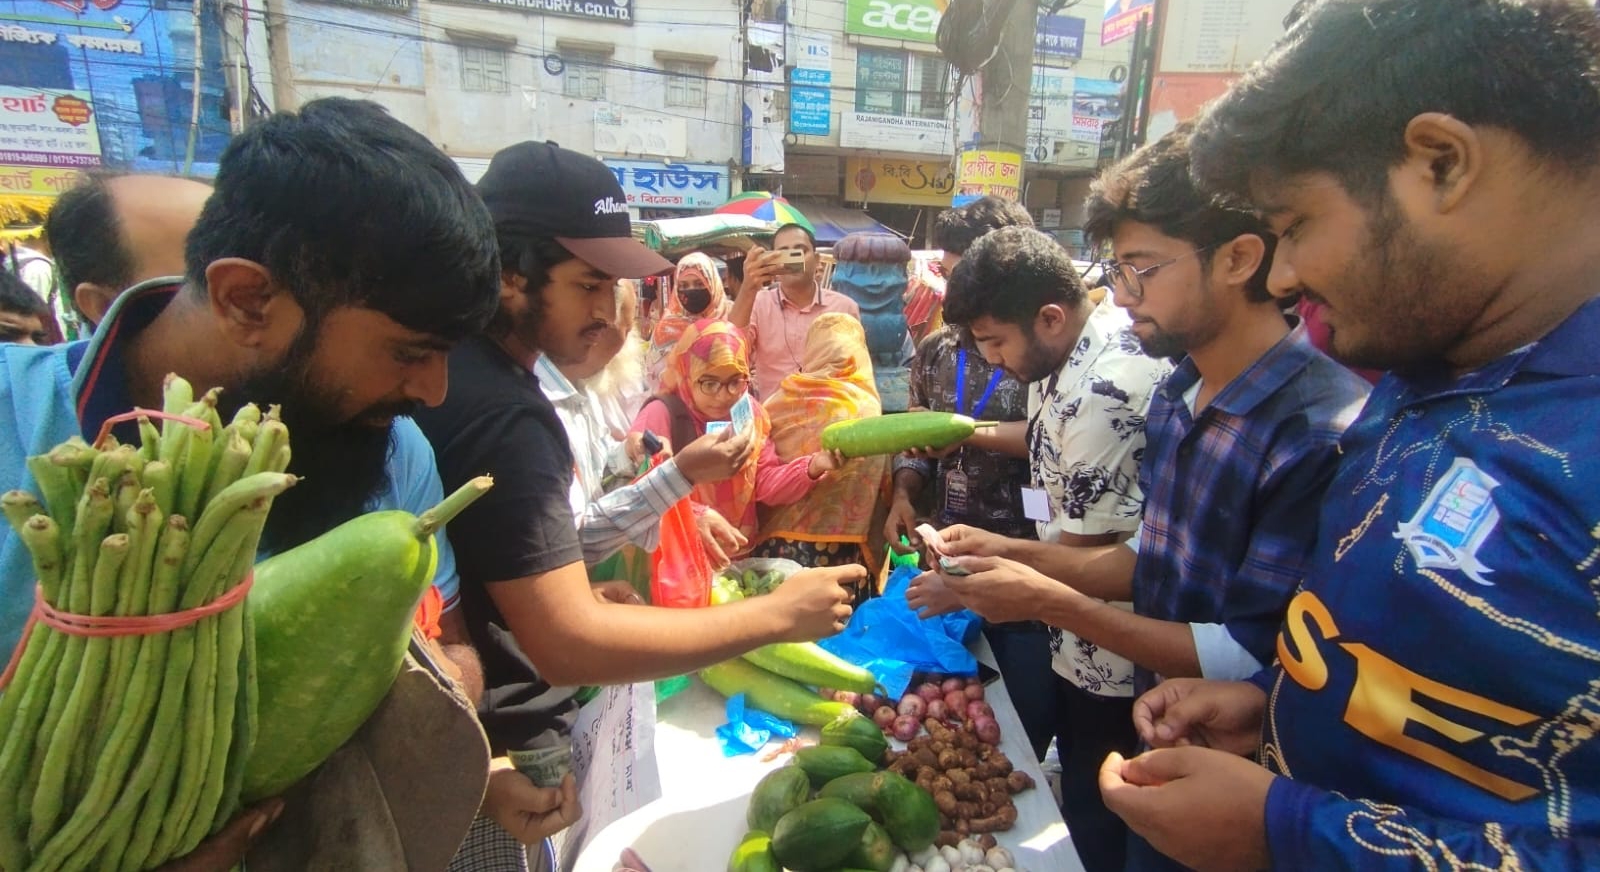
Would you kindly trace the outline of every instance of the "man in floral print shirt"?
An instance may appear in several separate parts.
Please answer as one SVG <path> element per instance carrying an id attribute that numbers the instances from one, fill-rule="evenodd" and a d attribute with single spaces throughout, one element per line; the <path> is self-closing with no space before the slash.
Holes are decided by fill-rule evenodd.
<path id="1" fill-rule="evenodd" d="M 1128 315 L 1108 299 L 1093 304 L 1067 252 L 1042 232 L 1014 226 L 992 232 L 974 244 L 952 274 L 945 302 L 946 321 L 967 328 L 984 358 L 1029 383 L 1028 421 L 1002 425 L 981 440 L 1027 447 L 1032 487 L 1024 491 L 1024 510 L 1036 523 L 1040 540 L 1079 546 L 1109 545 L 1125 540 L 1138 528 L 1144 499 L 1138 472 L 1145 445 L 1144 423 L 1154 393 L 1172 369 L 1165 360 L 1144 356 Z M 1126 827 L 1104 807 L 1096 783 L 1097 768 L 1109 752 L 1133 748 L 1137 742 L 1131 721 L 1134 665 L 1070 634 L 1056 631 L 1053 667 L 1057 675 L 1057 743 L 1062 766 L 1062 809 L 1081 859 L 1089 871 L 1122 869 L 1126 838 Z M 937 575 L 927 575 L 918 584 L 940 584 Z"/>

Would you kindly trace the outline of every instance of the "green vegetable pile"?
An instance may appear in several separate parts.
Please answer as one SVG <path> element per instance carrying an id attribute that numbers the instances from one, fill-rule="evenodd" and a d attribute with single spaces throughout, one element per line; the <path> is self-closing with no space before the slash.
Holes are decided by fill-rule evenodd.
<path id="1" fill-rule="evenodd" d="M 722 571 L 712 581 L 711 604 L 716 605 L 747 598 L 769 594 L 782 584 L 786 576 L 779 570 L 760 571 L 753 569 L 738 570 L 730 568 Z"/>
<path id="2" fill-rule="evenodd" d="M 187 853 L 236 811 L 256 723 L 253 629 L 242 603 L 177 629 L 134 635 L 90 636 L 64 633 L 43 622 L 34 623 L 0 703 L 0 867 L 4 869 L 148 869 Z M 93 447 L 76 437 L 27 462 L 44 502 L 21 490 L 0 499 L 7 519 L 31 554 L 43 602 L 61 613 L 97 617 L 161 616 L 205 606 L 231 590 L 249 573 L 272 499 L 290 486 L 288 432 L 275 411 L 245 405 L 225 429 L 217 415 L 218 389 L 196 399 L 188 382 L 170 375 L 164 386 L 164 413 L 203 421 L 208 427 L 139 417 L 140 445 L 118 445 L 113 437 Z"/>

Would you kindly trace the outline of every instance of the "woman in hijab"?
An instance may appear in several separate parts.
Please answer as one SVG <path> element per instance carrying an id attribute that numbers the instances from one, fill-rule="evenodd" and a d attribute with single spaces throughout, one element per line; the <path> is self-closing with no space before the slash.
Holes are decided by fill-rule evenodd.
<path id="1" fill-rule="evenodd" d="M 808 456 L 820 450 L 822 429 L 833 422 L 881 415 L 881 407 L 863 325 L 848 313 L 828 313 L 818 318 L 808 330 L 800 373 L 788 376 L 765 406 L 771 423 L 776 454 L 780 460 Z M 759 541 L 751 553 L 756 556 L 789 558 L 805 566 L 828 566 L 867 562 L 870 572 L 875 550 L 867 546 L 871 532 L 882 526 L 875 520 L 892 458 L 878 455 L 847 460 L 839 473 L 819 483 L 805 500 L 763 511 Z"/>
<path id="2" fill-rule="evenodd" d="M 709 422 L 729 422 L 732 407 L 749 392 L 750 372 L 747 343 L 741 331 L 728 321 L 700 320 L 687 327 L 666 361 L 661 391 L 643 406 L 631 431 L 670 434 L 675 445 L 705 434 Z M 839 468 L 843 461 L 836 453 L 818 451 L 781 461 L 771 438 L 771 424 L 762 405 L 751 396 L 753 419 L 752 447 L 746 465 L 728 481 L 697 485 L 691 495 L 695 503 L 718 510 L 750 542 L 758 532 L 757 504 L 783 506 L 805 498 L 825 475 Z"/>
<path id="3" fill-rule="evenodd" d="M 646 358 L 646 383 L 653 387 L 660 386 L 667 358 L 685 331 L 699 319 L 724 319 L 731 304 L 726 297 L 723 282 L 713 260 L 706 254 L 695 252 L 685 256 L 678 262 L 673 281 L 673 288 L 663 303 L 663 311 L 651 334 L 651 345 Z"/>

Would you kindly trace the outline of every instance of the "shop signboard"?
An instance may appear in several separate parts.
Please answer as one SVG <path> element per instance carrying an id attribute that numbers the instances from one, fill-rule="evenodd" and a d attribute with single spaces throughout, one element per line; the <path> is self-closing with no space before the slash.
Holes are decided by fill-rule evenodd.
<path id="1" fill-rule="evenodd" d="M 1101 45 L 1105 46 L 1134 34 L 1141 19 L 1148 19 L 1153 16 L 1156 0 L 1105 0 L 1101 31 Z"/>
<path id="2" fill-rule="evenodd" d="M 846 159 L 845 170 L 846 199 L 853 201 L 920 206 L 948 206 L 955 186 L 955 174 L 949 161 L 927 161 L 886 157 L 867 158 L 854 157 Z"/>
<path id="3" fill-rule="evenodd" d="M 846 0 L 845 33 L 851 34 L 934 44 L 941 18 L 948 5 L 947 0 Z"/>
<path id="4" fill-rule="evenodd" d="M 989 149 L 966 151 L 961 156 L 957 180 L 957 194 L 966 197 L 994 196 L 1014 202 L 1020 200 L 1023 162 L 1023 156 L 1017 152 Z"/>
<path id="5" fill-rule="evenodd" d="M 613 172 L 626 195 L 628 205 L 635 208 L 686 210 L 711 209 L 727 201 L 730 195 L 730 181 L 727 167 L 719 164 L 677 163 L 621 160 L 607 158 L 602 161 Z"/>
<path id="6" fill-rule="evenodd" d="M 1068 16 L 1040 14 L 1037 19 L 1035 51 L 1037 55 L 1058 59 L 1081 59 L 1086 23 L 1084 19 Z"/>
<path id="7" fill-rule="evenodd" d="M 224 35 L 218 6 L 206 5 L 200 13 L 199 107 L 196 115 L 194 87 L 196 76 L 194 7 L 157 0 L 3 0 L 0 4 L 0 166 L 11 168 L 0 194 L 15 194 L 25 185 L 32 194 L 47 193 L 57 174 L 14 171 L 21 166 L 55 171 L 107 166 L 141 172 L 212 174 L 231 133 L 223 72 Z"/>
<path id="8" fill-rule="evenodd" d="M 826 136 L 832 132 L 831 111 L 832 39 L 825 34 L 807 34 L 792 38 L 790 53 L 794 65 L 790 72 L 789 116 L 789 131 L 796 134 Z"/>
<path id="9" fill-rule="evenodd" d="M 456 5 L 496 8 L 538 15 L 549 15 L 632 26 L 632 0 L 443 0 Z"/>
<path id="10" fill-rule="evenodd" d="M 840 146 L 844 148 L 857 148 L 880 151 L 932 154 L 949 154 L 953 152 L 951 122 L 947 119 L 896 116 L 854 111 L 841 114 Z"/>

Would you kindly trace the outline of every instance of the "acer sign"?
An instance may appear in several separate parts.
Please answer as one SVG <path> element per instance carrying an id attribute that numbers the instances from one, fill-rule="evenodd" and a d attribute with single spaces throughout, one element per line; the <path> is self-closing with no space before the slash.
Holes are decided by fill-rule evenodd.
<path id="1" fill-rule="evenodd" d="M 938 25 L 948 4 L 947 0 L 847 0 L 845 33 L 928 43 L 935 42 Z"/>

